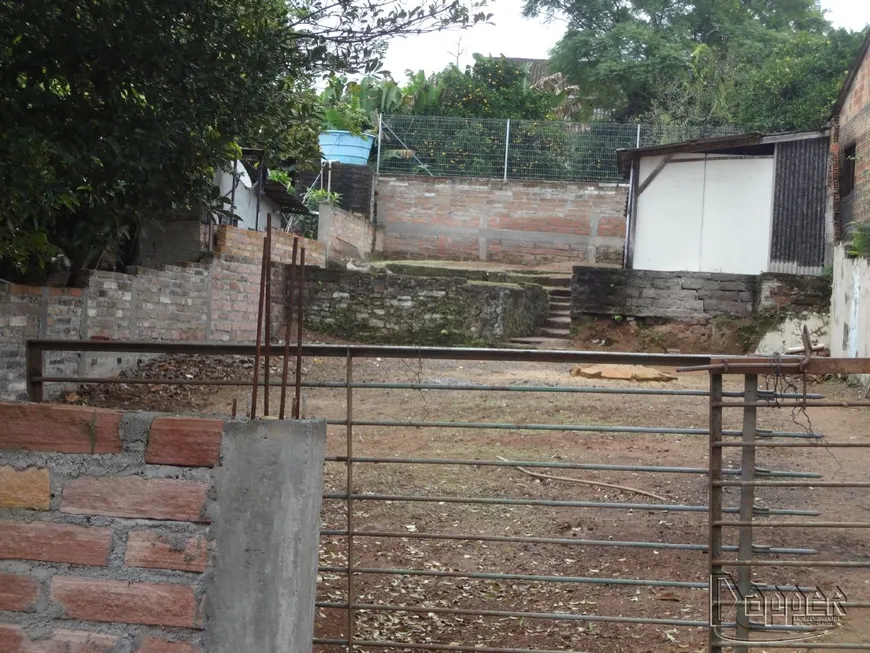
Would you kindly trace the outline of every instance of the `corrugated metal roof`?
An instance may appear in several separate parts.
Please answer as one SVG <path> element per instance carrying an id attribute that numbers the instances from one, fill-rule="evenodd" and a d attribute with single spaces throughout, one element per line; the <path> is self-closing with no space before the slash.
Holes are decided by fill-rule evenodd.
<path id="1" fill-rule="evenodd" d="M 825 130 L 807 132 L 785 132 L 774 134 L 753 133 L 698 139 L 668 144 L 617 150 L 618 167 L 623 174 L 627 176 L 633 161 L 644 156 L 650 156 L 687 153 L 706 153 L 737 148 L 811 139 L 826 138 L 829 132 Z"/>

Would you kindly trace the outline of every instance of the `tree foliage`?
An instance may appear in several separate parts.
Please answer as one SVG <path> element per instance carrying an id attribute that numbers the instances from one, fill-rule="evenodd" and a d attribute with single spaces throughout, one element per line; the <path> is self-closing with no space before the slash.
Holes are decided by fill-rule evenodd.
<path id="1" fill-rule="evenodd" d="M 707 0 L 667 2 L 648 0 L 526 0 L 525 13 L 562 18 L 567 22 L 566 32 L 553 51 L 552 68 L 563 72 L 571 82 L 579 86 L 587 115 L 602 109 L 615 120 L 645 119 L 697 124 L 702 121 L 751 127 L 802 128 L 818 127 L 860 43 L 861 36 L 831 29 L 816 0 Z M 790 107 L 783 115 L 784 102 Z"/>
<path id="2" fill-rule="evenodd" d="M 201 210 L 217 200 L 213 179 L 215 172 L 237 156 L 240 146 L 263 147 L 270 160 L 318 160 L 317 137 L 322 116 L 312 85 L 314 77 L 327 69 L 376 70 L 386 36 L 416 33 L 488 19 L 473 1 L 439 0 L 415 7 L 396 0 L 245 0 L 0 0 L 0 179 L 6 191 L 0 196 L 0 276 L 20 276 L 27 268 L 42 267 L 53 254 L 63 251 L 72 261 L 74 273 L 95 263 L 106 247 L 120 247 L 157 217 Z"/>

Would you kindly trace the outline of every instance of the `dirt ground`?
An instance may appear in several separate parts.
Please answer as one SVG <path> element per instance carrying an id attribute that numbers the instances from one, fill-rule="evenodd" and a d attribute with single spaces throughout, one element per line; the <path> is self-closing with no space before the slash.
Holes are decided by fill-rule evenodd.
<path id="1" fill-rule="evenodd" d="M 354 560 L 357 567 L 594 578 L 603 583 L 612 578 L 706 582 L 708 560 L 704 551 L 607 546 L 615 541 L 707 544 L 707 512 L 656 509 L 657 505 L 706 506 L 708 480 L 701 474 L 536 469 L 544 473 L 620 485 L 658 495 L 656 499 L 627 490 L 532 477 L 512 467 L 380 463 L 354 465 L 354 492 L 369 494 L 618 502 L 643 505 L 625 509 L 359 500 L 353 502 L 356 532 L 396 532 L 404 537 L 356 536 Z M 705 589 L 456 577 L 362 573 L 355 578 L 356 603 L 418 606 L 418 612 L 360 610 L 355 621 L 358 640 L 601 653 L 705 650 L 706 632 L 703 628 L 442 613 L 448 609 L 637 617 L 706 622 L 708 597 Z M 549 461 L 706 468 L 708 448 L 704 435 L 579 432 L 562 430 L 471 429 L 455 427 L 356 426 L 352 437 L 355 457 Z M 705 398 L 606 394 L 356 389 L 353 396 L 354 419 L 657 427 L 705 429 L 709 413 Z M 354 366 L 354 381 L 457 384 L 474 383 L 550 386 L 639 387 L 633 383 L 573 378 L 567 365 L 511 363 L 361 359 Z M 97 392 L 79 391 L 72 401 L 155 410 L 228 414 L 234 398 L 246 408 L 249 390 L 188 388 L 172 390 L 129 385 Z M 870 521 L 870 491 L 865 489 L 779 488 L 758 490 L 758 506 L 819 512 L 819 517 L 773 517 L 779 520 Z M 865 531 L 756 528 L 756 541 L 769 546 L 813 548 L 818 555 L 757 554 L 759 558 L 778 559 L 868 561 L 870 537 Z M 870 452 L 864 449 L 829 449 L 817 446 L 806 449 L 758 449 L 758 467 L 823 474 L 823 480 L 866 481 Z M 867 410 L 823 408 L 796 415 L 789 409 L 762 409 L 759 427 L 799 433 L 813 432 L 833 441 L 869 441 Z M 754 580 L 766 583 L 841 588 L 850 601 L 869 601 L 870 570 L 757 567 Z M 306 389 L 305 415 L 343 421 L 346 408 L 346 389 Z M 850 608 L 837 631 L 822 641 L 870 641 L 869 610 Z M 149 375 L 215 375 L 215 364 L 191 358 L 149 362 Z M 306 381 L 342 381 L 346 377 L 343 359 L 306 359 Z M 317 638 L 343 638 L 347 621 L 343 610 L 323 607 L 317 613 Z M 321 602 L 346 603 L 347 577 L 336 570 L 319 574 Z M 540 544 L 422 538 L 429 533 L 552 538 L 568 542 Z M 346 566 L 346 536 L 323 536 L 321 564 L 329 568 Z M 345 500 L 324 500 L 323 529 L 347 529 Z M 681 374 L 675 382 L 644 384 L 645 388 L 706 389 L 706 374 Z M 325 472 L 326 492 L 343 493 L 346 486 L 345 463 L 327 462 Z M 856 398 L 858 391 L 833 380 L 810 388 L 832 399 Z M 346 426 L 328 426 L 328 456 L 346 453 Z M 250 376 L 251 360 L 220 360 L 220 375 Z M 734 408 L 726 412 L 725 428 L 740 429 L 742 416 Z M 726 467 L 739 467 L 738 449 L 725 449 Z M 726 378 L 726 390 L 740 390 L 742 378 Z M 340 651 L 340 645 L 316 645 L 315 652 Z M 724 543 L 736 545 L 736 529 L 728 528 Z M 738 506 L 737 494 L 728 489 L 725 505 Z M 405 651 L 401 646 L 368 650 Z"/>

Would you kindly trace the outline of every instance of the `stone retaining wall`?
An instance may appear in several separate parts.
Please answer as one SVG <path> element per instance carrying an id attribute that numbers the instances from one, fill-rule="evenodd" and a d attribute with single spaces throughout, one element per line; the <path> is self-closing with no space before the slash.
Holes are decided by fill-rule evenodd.
<path id="1" fill-rule="evenodd" d="M 548 296 L 543 287 L 535 284 L 493 283 L 446 277 L 415 277 L 391 274 L 373 274 L 334 270 L 316 270 L 306 278 L 306 326 L 318 331 L 356 340 L 394 344 L 430 345 L 435 344 L 489 344 L 515 337 L 533 335 L 546 320 L 548 311 Z"/>
<path id="2" fill-rule="evenodd" d="M 598 314 L 694 320 L 705 320 L 710 317 L 727 315 L 740 316 L 789 307 L 799 310 L 826 308 L 830 300 L 830 282 L 823 278 L 781 274 L 741 275 L 693 272 L 670 272 L 582 267 L 574 267 L 572 282 L 572 318 L 590 314 Z"/>

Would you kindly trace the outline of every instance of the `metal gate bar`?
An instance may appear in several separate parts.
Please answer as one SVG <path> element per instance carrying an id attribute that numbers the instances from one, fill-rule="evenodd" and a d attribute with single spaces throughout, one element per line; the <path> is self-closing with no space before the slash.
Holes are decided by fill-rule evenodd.
<path id="1" fill-rule="evenodd" d="M 829 481 L 757 480 L 755 473 L 757 466 L 755 455 L 759 449 L 843 449 L 870 448 L 870 442 L 851 442 L 819 440 L 812 442 L 760 442 L 755 440 L 758 409 L 824 407 L 850 408 L 868 405 L 866 401 L 831 402 L 803 401 L 778 402 L 774 405 L 757 401 L 753 396 L 758 383 L 757 375 L 743 369 L 745 388 L 743 402 L 723 402 L 718 392 L 721 387 L 723 373 L 728 373 L 727 366 L 710 369 L 710 514 L 708 557 L 710 576 L 710 591 L 708 651 L 714 652 L 732 648 L 736 653 L 745 653 L 755 649 L 870 650 L 870 642 L 820 642 L 806 636 L 799 640 L 769 641 L 751 637 L 764 627 L 749 618 L 748 598 L 753 591 L 752 568 L 870 569 L 870 560 L 831 560 L 759 559 L 753 555 L 753 534 L 760 529 L 870 529 L 870 522 L 850 521 L 755 521 L 755 490 L 765 488 L 870 488 L 869 481 Z M 743 438 L 736 442 L 725 442 L 722 430 L 722 413 L 724 408 L 740 408 L 743 412 Z M 741 452 L 741 480 L 724 479 L 723 453 L 726 448 L 739 448 Z M 740 488 L 740 516 L 738 520 L 724 519 L 723 488 Z M 730 602 L 724 602 L 719 582 L 727 568 L 737 568 L 739 593 Z M 740 534 L 737 559 L 732 559 L 722 555 L 727 549 L 721 545 L 724 528 L 737 528 Z M 723 605 L 736 611 L 736 624 L 721 623 L 720 609 Z M 838 606 L 863 609 L 870 607 L 868 601 L 844 601 Z M 821 626 L 811 626 L 813 633 L 824 635 L 834 632 Z M 735 634 L 733 640 L 724 634 L 732 628 Z M 870 373 L 870 367 L 865 360 L 866 371 Z"/>

